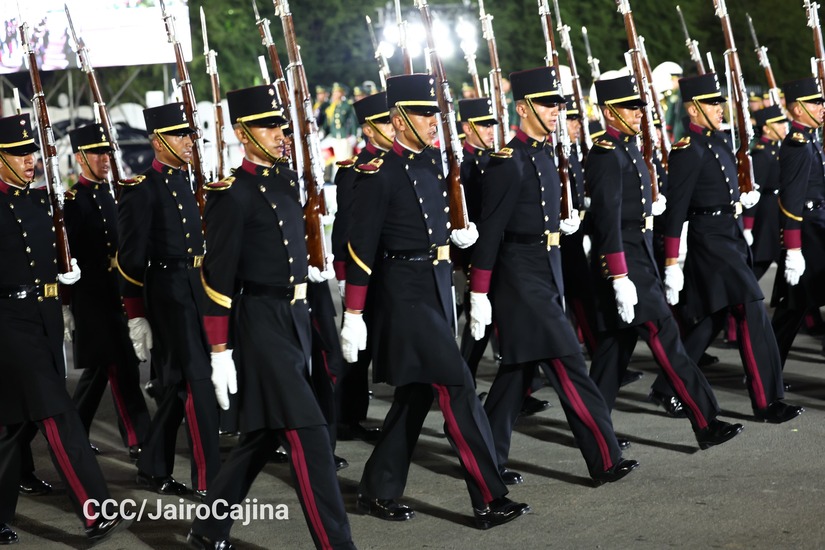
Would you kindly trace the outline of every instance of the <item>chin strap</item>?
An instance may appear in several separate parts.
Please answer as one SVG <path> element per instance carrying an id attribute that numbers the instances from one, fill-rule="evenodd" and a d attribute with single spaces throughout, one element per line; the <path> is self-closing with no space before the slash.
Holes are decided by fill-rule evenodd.
<path id="1" fill-rule="evenodd" d="M 89 171 L 94 178 L 94 181 L 101 182 L 105 180 L 96 173 L 92 169 L 85 151 L 81 149 L 80 153 Z"/>
<path id="2" fill-rule="evenodd" d="M 711 130 L 715 131 L 718 130 L 717 126 L 711 120 L 705 111 L 701 106 L 700 102 L 696 99 L 692 99 L 693 103 L 700 112 L 708 124 Z"/>
<path id="3" fill-rule="evenodd" d="M 168 142 L 165 138 L 163 134 L 155 134 L 159 140 L 170 153 L 181 163 L 181 168 L 187 164 L 180 156 L 177 152 Z"/>
<path id="4" fill-rule="evenodd" d="M 22 189 L 24 189 L 30 184 L 34 181 L 33 179 L 28 181 L 25 180 L 11 165 L 7 160 L 4 154 L 0 153 L 0 160 L 12 173 L 18 180 L 23 183 Z"/>
<path id="5" fill-rule="evenodd" d="M 430 146 L 422 138 L 409 118 L 403 106 L 397 105 L 398 110 L 406 124 L 412 131 L 414 135 L 419 142 L 423 150 Z"/>
<path id="6" fill-rule="evenodd" d="M 488 150 L 492 148 L 490 146 L 489 148 L 480 134 L 475 123 L 471 121 L 469 121 L 470 128 L 477 137 L 482 146 L 483 150 Z"/>
<path id="7" fill-rule="evenodd" d="M 813 116 L 807 108 L 804 101 L 799 101 L 798 103 L 813 122 L 815 125 L 814 127 L 818 128 L 822 126 L 822 124 L 814 117 Z"/>
<path id="8" fill-rule="evenodd" d="M 388 137 L 384 132 L 382 132 L 374 122 L 370 120 L 366 121 L 372 129 L 386 141 L 386 142 L 391 144 L 393 140 Z"/>
<path id="9" fill-rule="evenodd" d="M 540 125 L 544 131 L 545 137 L 553 132 L 549 129 L 538 114 L 534 106 L 532 99 L 526 98 L 525 97 L 525 101 L 536 118 Z"/>
<path id="10" fill-rule="evenodd" d="M 278 157 L 261 144 L 259 140 L 253 136 L 249 126 L 244 121 L 239 122 L 244 134 L 255 147 L 273 164 L 279 162 L 286 157 Z"/>
<path id="11" fill-rule="evenodd" d="M 633 135 L 638 135 L 639 132 L 633 129 L 633 128 L 618 112 L 613 105 L 609 104 L 607 106 L 610 111 L 627 130 Z"/>

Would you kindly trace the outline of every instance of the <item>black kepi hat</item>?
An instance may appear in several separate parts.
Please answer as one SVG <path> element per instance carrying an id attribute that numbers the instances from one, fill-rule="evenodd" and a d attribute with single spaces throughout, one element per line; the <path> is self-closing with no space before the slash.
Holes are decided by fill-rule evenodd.
<path id="1" fill-rule="evenodd" d="M 572 119 L 576 120 L 581 119 L 581 114 L 578 103 L 575 101 L 575 97 L 570 96 L 566 98 L 566 108 L 565 110 L 567 119 Z"/>
<path id="2" fill-rule="evenodd" d="M 146 129 L 149 134 L 158 134 L 187 135 L 195 133 L 197 131 L 190 126 L 186 116 L 184 104 L 181 102 L 177 102 L 151 108 L 144 109 L 143 112 L 146 125 Z"/>
<path id="3" fill-rule="evenodd" d="M 805 78 L 788 82 L 782 88 L 785 94 L 786 102 L 789 103 L 801 101 L 811 103 L 823 103 L 824 100 L 822 92 L 817 79 L 812 77 Z"/>
<path id="4" fill-rule="evenodd" d="M 460 117 L 461 121 L 483 126 L 498 124 L 492 110 L 492 101 L 488 98 L 471 98 L 469 99 L 463 99 L 458 102 Z"/>
<path id="5" fill-rule="evenodd" d="M 389 123 L 389 109 L 387 103 L 387 96 L 386 92 L 380 92 L 375 94 L 367 96 L 353 103 L 353 107 L 360 126 L 368 122 L 379 123 Z"/>
<path id="6" fill-rule="evenodd" d="M 761 128 L 763 126 L 770 123 L 781 122 L 786 122 L 787 119 L 781 108 L 777 105 L 772 105 L 754 112 L 753 115 L 757 127 Z"/>
<path id="7" fill-rule="evenodd" d="M 24 156 L 36 152 L 39 148 L 34 139 L 34 134 L 32 130 L 29 114 L 19 114 L 7 117 L 0 118 L 0 151 L 7 153 L 13 156 Z"/>
<path id="8" fill-rule="evenodd" d="M 679 80 L 680 93 L 683 101 L 687 102 L 691 101 L 711 104 L 725 102 L 726 100 L 722 95 L 718 79 L 716 73 L 707 73 L 702 75 L 683 78 Z"/>
<path id="9" fill-rule="evenodd" d="M 549 105 L 563 103 L 565 99 L 561 92 L 555 68 L 546 66 L 510 73 L 511 88 L 514 101 L 521 100 L 528 100 L 539 105 Z"/>
<path id="10" fill-rule="evenodd" d="M 69 135 L 73 152 L 77 153 L 81 151 L 98 154 L 112 152 L 112 146 L 108 134 L 102 124 L 95 123 L 82 126 L 70 131 Z"/>
<path id="11" fill-rule="evenodd" d="M 603 106 L 611 106 L 624 108 L 641 107 L 647 105 L 641 99 L 638 87 L 634 76 L 625 75 L 613 79 L 603 80 L 598 80 L 594 82 L 597 99 L 597 104 Z"/>
<path id="12" fill-rule="evenodd" d="M 436 95 L 434 78 L 428 74 L 410 74 L 388 77 L 387 82 L 387 103 L 389 107 L 395 106 L 402 108 L 406 111 L 425 115 L 440 112 Z"/>
<path id="13" fill-rule="evenodd" d="M 266 127 L 281 126 L 286 122 L 281 105 L 279 103 L 276 89 L 274 84 L 266 84 L 227 92 L 227 100 L 232 124 L 241 123 L 249 127 Z"/>

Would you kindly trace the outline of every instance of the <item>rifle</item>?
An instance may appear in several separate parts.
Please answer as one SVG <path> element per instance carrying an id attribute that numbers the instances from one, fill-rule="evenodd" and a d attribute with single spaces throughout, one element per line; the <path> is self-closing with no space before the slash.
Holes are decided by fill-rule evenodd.
<path id="1" fill-rule="evenodd" d="M 573 203 L 571 185 L 569 175 L 569 158 L 571 150 L 571 145 L 566 122 L 566 105 L 562 102 L 559 106 L 559 113 L 555 133 L 557 138 L 555 151 L 558 162 L 558 172 L 562 187 L 561 196 L 560 219 L 568 219 L 572 217 Z M 547 0 L 538 0 L 539 15 L 541 19 L 546 49 L 546 65 L 554 68 L 560 85 L 561 76 L 558 52 L 555 46 L 555 39 L 553 33 L 552 17 Z"/>
<path id="2" fill-rule="evenodd" d="M 109 154 L 111 161 L 111 178 L 114 183 L 125 181 L 124 172 L 120 150 L 115 131 L 97 81 L 94 69 L 89 60 L 89 54 L 84 42 L 76 33 L 69 11 L 68 6 L 64 4 L 65 11 L 72 39 L 75 45 L 75 51 L 78 57 L 80 67 L 87 75 L 90 88 L 99 119 L 108 132 L 112 150 Z"/>
<path id="3" fill-rule="evenodd" d="M 180 42 L 177 40 L 174 25 L 174 17 L 167 12 L 164 0 L 160 0 L 160 5 L 169 43 L 173 44 L 176 60 L 177 70 L 180 81 L 179 85 L 182 96 L 186 118 L 191 127 L 195 129 L 196 134 L 193 139 L 192 162 L 192 173 L 195 184 L 195 198 L 202 216 L 205 205 L 205 194 L 204 190 L 205 178 L 203 167 L 203 161 L 201 127 L 194 93 Z"/>
<path id="4" fill-rule="evenodd" d="M 461 40 L 460 46 L 465 55 L 468 67 L 468 72 L 471 77 L 473 83 L 473 87 L 476 93 L 476 97 L 484 97 L 484 93 L 482 89 L 481 83 L 478 72 L 476 62 L 476 52 L 477 46 L 474 37 L 472 41 L 464 39 Z"/>
<path id="5" fill-rule="evenodd" d="M 686 38 L 685 44 L 688 49 L 691 59 L 696 65 L 697 71 L 699 75 L 705 74 L 705 67 L 700 53 L 698 47 L 698 41 L 691 39 L 683 14 L 679 5 L 676 6 L 676 7 L 684 34 Z"/>
<path id="6" fill-rule="evenodd" d="M 255 0 L 252 3 L 257 26 L 261 35 L 262 43 L 267 50 L 275 79 L 276 88 L 278 92 L 278 98 L 284 113 L 284 118 L 291 118 L 285 113 L 291 113 L 291 106 L 292 102 L 284 73 L 277 50 L 272 38 L 270 30 L 270 23 L 268 19 L 260 17 Z"/>
<path id="7" fill-rule="evenodd" d="M 495 148 L 498 149 L 506 145 L 509 128 L 509 116 L 506 98 L 502 84 L 502 72 L 500 67 L 496 41 L 492 25 L 493 16 L 485 12 L 484 5 L 484 0 L 478 0 L 483 39 L 487 40 L 491 68 L 490 75 L 492 86 L 490 97 L 493 103 L 495 116 L 498 123 L 497 128 Z"/>
<path id="8" fill-rule="evenodd" d="M 585 47 L 588 65 L 591 67 L 591 78 L 594 82 L 600 78 L 601 74 L 598 59 L 593 57 L 589 40 L 587 28 L 582 25 L 582 34 Z"/>
<path id="9" fill-rule="evenodd" d="M 767 53 L 768 49 L 764 46 L 760 46 L 757 37 L 750 15 L 746 13 L 749 27 L 755 47 L 755 51 L 759 60 L 760 65 L 764 68 L 769 88 L 769 96 L 772 105 L 780 105 L 780 90 L 775 79 Z"/>
<path id="10" fill-rule="evenodd" d="M 642 132 L 642 153 L 650 176 L 652 200 L 656 201 L 658 197 L 658 174 L 656 166 L 653 161 L 656 138 L 656 129 L 654 125 L 648 79 L 644 67 L 644 63 L 632 13 L 628 0 L 616 0 L 619 12 L 623 15 L 624 22 L 633 72 L 635 76 L 640 98 L 645 104 L 641 127 Z"/>
<path id="11" fill-rule="evenodd" d="M 324 162 L 321 152 L 317 123 L 314 116 L 311 97 L 304 67 L 301 58 L 292 16 L 287 0 L 273 0 L 276 15 L 281 19 L 289 61 L 288 69 L 291 71 L 295 102 L 291 103 L 296 115 L 293 121 L 293 143 L 301 145 L 296 150 L 295 160 L 299 179 L 307 198 L 304 207 L 309 265 L 321 270 L 325 270 L 327 253 L 322 218 L 326 211 L 323 196 L 324 174 L 323 170 Z"/>
<path id="12" fill-rule="evenodd" d="M 216 60 L 217 53 L 213 50 L 209 48 L 208 42 L 206 21 L 203 7 L 200 7 L 200 12 L 202 31 L 204 46 L 204 55 L 206 62 L 206 71 L 210 78 L 213 108 L 215 120 L 215 132 L 217 161 L 215 177 L 221 181 L 225 176 L 226 156 L 227 148 L 224 133 L 224 126 L 223 111 L 221 102 L 220 83 Z"/>
<path id="13" fill-rule="evenodd" d="M 575 104 L 579 111 L 581 118 L 579 141 L 579 145 L 582 156 L 582 162 L 583 164 L 592 145 L 592 140 L 590 134 L 585 102 L 580 80 L 575 62 L 574 53 L 569 32 L 571 28 L 567 25 L 562 24 L 560 10 L 558 0 L 553 0 L 558 32 L 561 40 L 561 47 L 565 50 L 570 68 L 571 72 L 571 85 Z"/>
<path id="14" fill-rule="evenodd" d="M 406 20 L 402 19 L 400 0 L 395 0 L 395 8 L 398 31 L 398 47 L 402 54 L 403 66 L 403 70 L 404 74 L 413 74 L 413 69 L 412 60 L 407 46 L 406 29 Z"/>
<path id="15" fill-rule="evenodd" d="M 448 172 L 447 182 L 449 197 L 450 221 L 452 229 L 465 229 L 469 224 L 463 187 L 460 178 L 460 166 L 462 159 L 462 148 L 458 135 L 456 124 L 456 118 L 448 80 L 441 60 L 436 51 L 432 25 L 432 20 L 427 0 L 416 0 L 416 5 L 419 10 L 426 33 L 429 53 L 434 76 L 437 83 L 436 94 L 441 116 L 442 131 L 445 138 L 442 144 L 443 150 L 446 157 Z"/>
<path id="16" fill-rule="evenodd" d="M 820 89 L 825 90 L 825 43 L 823 43 L 823 38 L 818 14 L 819 6 L 819 2 L 810 2 L 810 0 L 804 0 L 803 5 L 807 12 L 807 25 L 812 28 L 816 56 L 812 60 L 812 68 L 815 64 L 816 68 L 813 72 L 819 81 Z"/>
<path id="17" fill-rule="evenodd" d="M 659 132 L 660 136 L 657 143 L 657 147 L 663 167 L 666 171 L 668 167 L 668 157 L 671 147 L 671 141 L 665 125 L 665 115 L 661 98 L 654 84 L 651 66 L 647 55 L 643 36 L 638 36 L 638 43 L 640 50 L 642 60 L 655 114 L 662 126 Z"/>
<path id="18" fill-rule="evenodd" d="M 750 116 L 746 91 L 737 50 L 735 46 L 732 28 L 726 6 L 725 0 L 713 0 L 716 10 L 716 14 L 720 19 L 727 49 L 725 55 L 730 72 L 729 76 L 731 98 L 735 105 L 736 115 L 736 134 L 741 142 L 736 152 L 738 184 L 741 193 L 754 191 L 754 174 L 749 149 L 750 143 L 753 138 L 753 129 L 750 122 Z"/>
<path id="19" fill-rule="evenodd" d="M 378 66 L 378 71 L 382 89 L 386 91 L 386 80 L 391 75 L 386 57 L 381 50 L 380 45 L 377 40 L 371 20 L 370 16 L 365 16 L 367 25 L 374 51 L 374 56 Z"/>
<path id="20" fill-rule="evenodd" d="M 46 189 L 51 203 L 52 217 L 55 235 L 59 265 L 63 273 L 71 271 L 71 254 L 64 219 L 64 190 L 59 175 L 59 162 L 53 129 L 50 120 L 35 53 L 31 46 L 28 35 L 28 23 L 24 22 L 18 27 L 24 56 L 32 84 L 34 94 L 31 102 L 35 112 L 44 161 Z"/>

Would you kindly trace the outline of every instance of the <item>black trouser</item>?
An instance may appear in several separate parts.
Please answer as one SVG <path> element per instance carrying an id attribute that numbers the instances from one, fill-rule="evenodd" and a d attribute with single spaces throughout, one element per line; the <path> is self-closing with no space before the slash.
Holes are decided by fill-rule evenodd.
<path id="1" fill-rule="evenodd" d="M 737 328 L 737 341 L 742 362 L 745 371 L 752 407 L 755 411 L 764 409 L 772 402 L 784 396 L 781 365 L 779 349 L 762 300 L 731 306 L 702 319 L 699 323 L 690 328 L 684 339 L 684 347 L 693 362 L 697 362 L 726 322 L 728 314 L 732 315 Z M 653 389 L 669 396 L 675 395 L 661 375 L 653 383 Z"/>
<path id="2" fill-rule="evenodd" d="M 84 368 L 72 398 L 75 403 L 82 422 L 88 434 L 107 384 L 110 385 L 123 446 L 140 446 L 146 437 L 150 421 L 148 410 L 140 386 L 140 375 L 137 363 L 132 366 L 118 365 L 113 363 L 106 366 Z"/>
<path id="3" fill-rule="evenodd" d="M 467 364 L 471 373 L 473 380 L 475 381 L 479 364 L 485 352 L 494 330 L 492 323 L 486 326 L 484 334 L 482 338 L 478 340 L 474 339 L 471 333 L 469 315 L 468 320 L 463 329 L 460 350 L 462 357 Z M 465 302 L 465 307 L 469 312 L 469 298 Z"/>
<path id="4" fill-rule="evenodd" d="M 809 309 L 793 309 L 787 306 L 789 300 L 783 300 L 776 308 L 771 323 L 775 336 L 779 351 L 782 368 L 784 368 L 785 363 L 796 336 L 800 329 L 804 321 Z"/>
<path id="5" fill-rule="evenodd" d="M 444 417 L 446 435 L 459 457 L 473 506 L 479 509 L 484 508 L 491 501 L 507 494 L 507 489 L 501 479 L 493 453 L 493 442 L 487 418 L 475 392 L 469 369 L 464 368 L 465 378 L 462 385 L 451 385 L 412 383 L 396 388 L 393 403 L 384 421 L 381 437 L 365 466 L 358 492 L 370 498 L 387 499 L 398 499 L 403 495 L 412 455 L 420 434 L 422 426 L 435 398 Z"/>
<path id="6" fill-rule="evenodd" d="M 95 521 L 84 517 L 84 509 L 89 516 L 98 511 L 104 500 L 111 498 L 100 468 L 92 451 L 83 425 L 75 409 L 36 422 L 37 427 L 47 440 L 52 461 L 64 484 L 75 512 L 88 529 Z M 24 461 L 22 449 L 29 446 L 31 438 L 31 422 L 6 426 L 0 439 L 0 523 L 11 523 L 14 518 L 18 498 L 21 470 Z M 92 498 L 99 504 L 95 505 L 88 502 Z"/>
<path id="7" fill-rule="evenodd" d="M 228 516 L 224 519 L 195 520 L 192 527 L 194 533 L 216 540 L 228 539 L 233 522 L 228 513 L 230 506 L 241 503 L 246 497 L 254 480 L 269 460 L 273 449 L 281 444 L 290 456 L 290 465 L 294 486 L 303 510 L 304 516 L 317 548 L 354 549 L 348 520 L 336 475 L 329 435 L 325 426 L 313 426 L 304 428 L 276 430 L 264 429 L 241 435 L 238 444 L 232 451 L 217 477 L 211 482 L 205 503 L 212 509 L 213 503 L 219 499 L 226 502 L 215 511 Z"/>
<path id="8" fill-rule="evenodd" d="M 336 400 L 337 418 L 338 423 L 351 425 L 366 420 L 369 403 L 369 366 L 372 359 L 372 352 L 368 343 L 367 349 L 358 352 L 358 360 L 354 363 L 344 362 L 341 375 L 336 378 L 335 396 Z"/>
<path id="9" fill-rule="evenodd" d="M 159 407 L 153 419 L 138 462 L 138 470 L 153 477 L 171 476 L 174 467 L 175 451 L 178 430 L 184 417 L 186 418 L 187 434 L 191 453 L 191 477 L 192 485 L 195 490 L 207 490 L 210 481 L 216 476 L 220 466 L 220 459 L 218 435 L 218 410 L 213 385 L 209 379 L 184 382 L 163 387 L 163 396 Z"/>
<path id="10" fill-rule="evenodd" d="M 602 472 L 612 467 L 621 456 L 608 409 L 597 387 L 589 377 L 583 355 L 577 354 L 558 358 L 549 358 L 540 362 L 546 365 L 545 373 L 558 394 L 563 410 L 591 474 Z M 524 398 L 528 393 L 534 379 L 538 362 L 501 365 L 484 405 L 489 419 L 495 442 L 497 459 L 500 466 L 504 468 L 508 459 L 513 428 L 518 417 Z"/>
<path id="11" fill-rule="evenodd" d="M 318 402 L 319 407 L 327 422 L 330 440 L 334 451 L 337 439 L 337 422 L 335 390 L 336 377 L 328 360 L 328 355 L 321 344 L 321 340 L 313 327 L 312 346 L 312 370 L 311 375 L 312 383 Z"/>

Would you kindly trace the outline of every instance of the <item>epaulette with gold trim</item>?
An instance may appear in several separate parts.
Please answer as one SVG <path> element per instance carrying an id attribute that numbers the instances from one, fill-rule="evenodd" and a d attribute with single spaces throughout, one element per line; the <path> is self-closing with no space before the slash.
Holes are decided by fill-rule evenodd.
<path id="1" fill-rule="evenodd" d="M 349 168 L 354 166 L 357 159 L 357 156 L 353 156 L 353 157 L 343 160 L 337 162 L 336 165 L 340 168 Z"/>
<path id="2" fill-rule="evenodd" d="M 490 154 L 491 158 L 503 159 L 507 159 L 512 158 L 513 148 L 505 147 L 497 151 Z"/>
<path id="3" fill-rule="evenodd" d="M 229 189 L 232 185 L 235 180 L 235 176 L 229 176 L 222 180 L 211 182 L 204 184 L 204 188 L 209 191 L 223 191 Z"/>
<path id="4" fill-rule="evenodd" d="M 359 173 L 370 174 L 374 174 L 378 172 L 381 165 L 383 164 L 384 160 L 376 157 L 368 163 L 358 165 L 353 168 Z"/>
<path id="5" fill-rule="evenodd" d="M 64 200 L 75 200 L 77 192 L 76 188 L 73 187 L 64 192 Z"/>
<path id="6" fill-rule="evenodd" d="M 762 143 L 757 143 L 754 147 L 755 150 L 763 150 L 765 149 L 765 145 Z"/>
<path id="7" fill-rule="evenodd" d="M 790 139 L 791 143 L 798 144 L 807 144 L 809 141 L 807 137 L 803 133 L 795 131 L 792 134 Z"/>
<path id="8" fill-rule="evenodd" d="M 688 148 L 691 144 L 691 140 L 690 136 L 685 136 L 677 143 L 672 145 L 671 150 L 680 150 Z"/>
<path id="9" fill-rule="evenodd" d="M 606 150 L 612 150 L 616 148 L 615 144 L 611 141 L 607 139 L 602 138 L 595 141 L 593 145 Z"/>
<path id="10" fill-rule="evenodd" d="M 143 182 L 147 177 L 144 175 L 137 175 L 132 178 L 127 179 L 118 181 L 118 185 L 124 187 L 131 187 L 136 186 Z"/>

